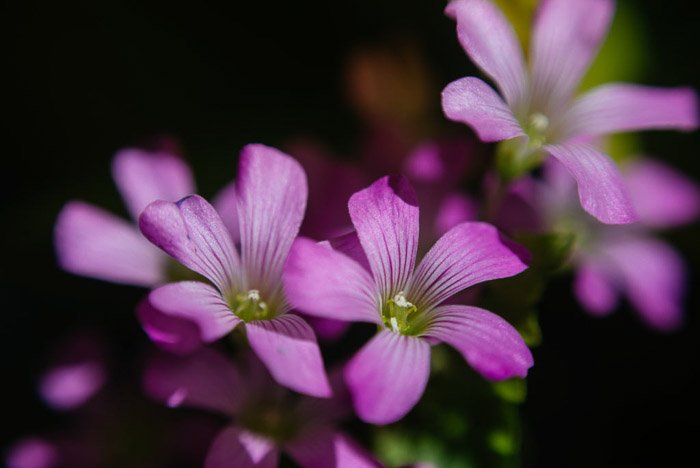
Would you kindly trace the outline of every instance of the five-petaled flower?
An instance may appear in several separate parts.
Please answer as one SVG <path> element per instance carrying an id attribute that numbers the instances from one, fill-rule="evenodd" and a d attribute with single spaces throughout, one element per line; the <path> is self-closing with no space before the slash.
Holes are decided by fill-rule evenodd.
<path id="1" fill-rule="evenodd" d="M 512 28 L 501 12 L 488 0 L 455 0 L 447 6 L 446 13 L 456 20 L 459 41 L 469 56 L 497 85 L 502 97 L 483 81 L 474 77 L 466 77 L 450 83 L 443 91 L 442 104 L 447 118 L 470 125 L 484 142 L 510 140 L 501 150 L 509 156 L 508 164 L 516 176 L 540 164 L 547 153 L 558 159 L 577 180 L 579 197 L 583 208 L 604 223 L 624 225 L 637 219 L 615 164 L 608 156 L 586 143 L 602 135 L 626 131 L 660 128 L 693 129 L 698 125 L 695 93 L 688 88 L 664 89 L 618 83 L 600 86 L 578 97 L 573 94 L 608 29 L 614 6 L 613 0 L 542 0 L 532 32 L 528 69 Z"/>
<path id="2" fill-rule="evenodd" d="M 483 223 L 460 223 L 441 237 L 415 269 L 419 232 L 419 212 L 414 191 L 404 177 L 385 177 L 350 197 L 349 210 L 357 235 L 350 234 L 336 242 L 319 243 L 300 237 L 292 247 L 284 270 L 284 283 L 287 296 L 293 306 L 308 314 L 344 320 L 377 323 L 380 332 L 354 356 L 345 369 L 345 376 L 358 415 L 367 422 L 383 424 L 398 420 L 415 405 L 423 393 L 429 376 L 430 346 L 436 342 L 444 342 L 456 348 L 473 367 L 487 378 L 497 380 L 515 377 L 525 377 L 533 362 L 531 353 L 516 330 L 498 315 L 476 307 L 443 304 L 454 294 L 477 283 L 518 274 L 527 267 L 515 251 L 519 248 L 502 238 L 494 227 Z"/>
<path id="3" fill-rule="evenodd" d="M 226 335 L 239 325 L 244 326 L 250 345 L 278 382 L 300 392 L 315 396 L 327 397 L 331 392 L 314 332 L 299 316 L 293 315 L 283 293 L 281 279 L 282 269 L 303 217 L 307 195 L 306 177 L 302 168 L 293 158 L 269 147 L 253 144 L 245 147 L 241 154 L 236 185 L 238 225 L 240 236 L 240 254 L 220 216 L 207 201 L 195 194 L 177 202 L 155 201 L 144 210 L 139 219 L 140 228 L 148 239 L 184 265 L 208 279 L 211 284 L 199 281 L 186 281 L 168 284 L 152 291 L 149 296 L 150 304 L 163 313 L 191 320 L 197 324 L 203 341 L 212 342 Z"/>

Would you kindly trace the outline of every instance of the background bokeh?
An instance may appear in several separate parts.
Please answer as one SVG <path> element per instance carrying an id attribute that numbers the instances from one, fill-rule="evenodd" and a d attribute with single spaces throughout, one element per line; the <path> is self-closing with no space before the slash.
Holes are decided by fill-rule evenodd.
<path id="1" fill-rule="evenodd" d="M 58 211 L 68 199 L 82 199 L 126 216 L 109 171 L 111 157 L 120 147 L 151 144 L 158 135 L 175 135 L 195 173 L 200 193 L 209 197 L 234 176 L 237 152 L 248 141 L 280 146 L 301 136 L 319 139 L 339 154 L 355 154 L 368 110 L 350 99 L 347 84 L 351 58 L 368 47 L 411 48 L 428 64 L 432 86 L 428 86 L 426 119 L 450 131 L 467 132 L 466 128 L 448 124 L 440 118 L 439 90 L 452 79 L 475 73 L 456 41 L 453 23 L 442 15 L 443 2 L 386 0 L 271 2 L 192 2 L 183 5 L 162 1 L 77 1 L 69 2 L 13 2 L 4 6 L 10 37 L 3 75 L 9 78 L 2 177 L 2 229 L 4 244 L 1 289 L 0 353 L 3 363 L 4 424 L 1 429 L 2 447 L 24 435 L 58 432 L 74 423 L 69 415 L 59 415 L 46 408 L 36 395 L 37 374 L 49 365 L 55 346 L 78 330 L 92 330 L 108 343 L 111 387 L 125 405 L 156 418 L 162 413 L 141 400 L 137 373 L 147 342 L 132 310 L 143 291 L 78 277 L 60 271 L 54 260 L 51 231 Z M 680 332 L 664 335 L 646 328 L 627 307 L 607 319 L 595 319 L 583 313 L 569 294 L 569 276 L 553 281 L 541 308 L 542 345 L 534 351 L 536 362 L 528 381 L 528 399 L 523 408 L 525 467 L 596 466 L 673 466 L 685 457 L 696 458 L 697 437 L 700 432 L 698 381 L 700 373 L 700 293 L 691 286 L 687 304 L 687 324 Z M 700 90 L 700 67 L 697 61 L 699 15 L 687 0 L 621 0 L 620 7 L 635 31 L 611 60 L 628 61 L 636 81 L 662 86 L 690 85 Z M 633 143 L 697 180 L 700 176 L 699 134 L 646 133 Z M 697 278 L 700 260 L 698 223 L 666 235 L 685 255 L 690 266 L 690 285 Z M 389 104 L 400 106 L 401 95 Z"/>

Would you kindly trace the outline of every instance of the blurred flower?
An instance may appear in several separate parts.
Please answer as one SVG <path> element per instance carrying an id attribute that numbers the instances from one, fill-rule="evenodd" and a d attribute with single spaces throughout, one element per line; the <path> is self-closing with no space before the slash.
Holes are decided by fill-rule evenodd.
<path id="1" fill-rule="evenodd" d="M 497 85 L 503 98 L 484 82 L 474 77 L 466 77 L 449 84 L 443 92 L 443 110 L 448 118 L 470 125 L 484 142 L 508 140 L 501 148 L 501 167 L 507 178 L 514 178 L 539 165 L 548 153 L 564 165 L 577 181 L 579 198 L 584 209 L 603 222 L 613 224 L 625 224 L 635 220 L 636 216 L 617 168 L 609 157 L 586 143 L 599 136 L 625 131 L 660 128 L 693 129 L 697 124 L 695 92 L 687 88 L 665 89 L 623 84 L 603 85 L 574 99 L 574 92 L 608 29 L 614 6 L 613 0 L 546 0 L 541 3 L 533 29 L 530 55 L 530 70 L 526 69 L 522 51 L 510 25 L 500 11 L 488 0 L 454 0 L 447 8 L 446 13 L 456 19 L 459 40 L 469 56 Z"/>
<path id="2" fill-rule="evenodd" d="M 88 335 L 74 335 L 59 349 L 55 353 L 58 357 L 55 364 L 50 367 L 41 377 L 39 385 L 39 392 L 43 400 L 52 408 L 60 411 L 73 410 L 85 403 L 101 389 L 106 379 L 106 375 L 102 347 L 96 338 Z"/>
<path id="3" fill-rule="evenodd" d="M 49 468 L 57 466 L 60 458 L 56 449 L 52 443 L 39 438 L 34 437 L 21 440 L 9 449 L 6 459 L 7 468 Z"/>
<path id="4" fill-rule="evenodd" d="M 525 377 L 533 357 L 517 331 L 497 315 L 475 307 L 440 304 L 458 292 L 480 282 L 512 276 L 527 268 L 508 241 L 503 240 L 492 226 L 480 223 L 462 223 L 453 228 L 437 242 L 414 272 L 418 244 L 419 220 L 416 194 L 406 179 L 385 177 L 350 197 L 349 211 L 358 235 L 351 234 L 338 242 L 320 244 L 300 237 L 293 246 L 284 272 L 285 289 L 291 305 L 308 314 L 344 320 L 376 323 L 381 331 L 346 365 L 345 376 L 358 414 L 365 421 L 380 424 L 396 421 L 408 412 L 420 398 L 428 380 L 431 342 L 445 342 L 456 348 L 474 368 L 487 378 L 497 380 L 518 376 Z"/>
<path id="5" fill-rule="evenodd" d="M 95 206 L 79 201 L 71 201 L 62 209 L 55 226 L 54 239 L 58 260 L 62 268 L 72 273 L 118 283 L 149 287 L 164 283 L 168 276 L 168 258 L 143 238 L 137 227 Z M 158 199 L 177 200 L 194 192 L 194 183 L 189 167 L 180 159 L 167 153 L 150 153 L 136 149 L 124 149 L 113 158 L 112 170 L 113 178 L 134 221 L 150 202 Z"/>
<path id="6" fill-rule="evenodd" d="M 669 245 L 653 236 L 653 229 L 674 227 L 689 223 L 700 216 L 700 188 L 690 180 L 661 163 L 648 159 L 639 159 L 623 167 L 624 181 L 640 221 L 632 225 L 618 226 L 603 225 L 582 211 L 576 202 L 575 182 L 562 166 L 552 161 L 546 164 L 543 180 L 539 181 L 525 179 L 518 193 L 507 200 L 503 219 L 509 218 L 508 213 L 523 211 L 533 214 L 520 226 L 515 226 L 515 230 L 554 230 L 575 233 L 577 243 L 572 259 L 576 271 L 574 290 L 579 301 L 586 310 L 595 315 L 607 315 L 615 309 L 621 293 L 625 294 L 646 324 L 659 330 L 674 330 L 682 324 L 682 300 L 686 277 L 684 262 L 679 254 Z"/>
<path id="7" fill-rule="evenodd" d="M 377 465 L 368 454 L 346 435 L 336 428 L 337 422 L 349 413 L 342 399 L 343 391 L 335 378 L 334 399 L 318 399 L 294 395 L 277 385 L 257 360 L 250 355 L 243 366 L 238 366 L 213 350 L 204 349 L 188 358 L 180 359 L 169 356 L 160 356 L 153 360 L 146 371 L 144 385 L 148 394 L 172 407 L 187 406 L 210 410 L 231 418 L 231 423 L 219 433 L 211 445 L 204 464 L 208 468 L 277 466 L 280 451 L 287 452 L 299 465 L 307 467 L 372 467 Z"/>
<path id="8" fill-rule="evenodd" d="M 281 273 L 290 247 L 297 233 L 303 217 L 307 196 L 307 182 L 303 169 L 294 159 L 272 148 L 261 145 L 248 145 L 242 150 L 236 184 L 238 226 L 240 231 L 240 255 L 220 216 L 207 201 L 195 194 L 176 202 L 154 201 L 141 214 L 139 224 L 144 235 L 152 242 L 187 267 L 208 279 L 212 284 L 196 281 L 171 283 L 153 290 L 149 296 L 149 303 L 156 309 L 166 314 L 190 320 L 197 324 L 203 341 L 210 342 L 220 339 L 240 324 L 244 327 L 250 345 L 278 382 L 300 392 L 316 396 L 329 396 L 330 392 L 321 356 L 313 330 L 300 317 L 287 313 L 290 309 L 282 290 Z"/>

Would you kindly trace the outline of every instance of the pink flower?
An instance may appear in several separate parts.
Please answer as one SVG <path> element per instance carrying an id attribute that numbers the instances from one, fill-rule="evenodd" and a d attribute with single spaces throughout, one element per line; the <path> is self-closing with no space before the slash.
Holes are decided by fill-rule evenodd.
<path id="1" fill-rule="evenodd" d="M 481 223 L 461 223 L 441 237 L 415 269 L 419 232 L 419 212 L 414 191 L 404 177 L 384 177 L 351 197 L 348 208 L 357 233 L 332 242 L 319 244 L 304 238 L 298 239 L 292 248 L 284 272 L 285 289 L 291 305 L 308 314 L 344 320 L 376 323 L 380 328 L 379 333 L 359 351 L 346 367 L 345 378 L 352 395 L 355 408 L 361 418 L 367 422 L 382 424 L 398 420 L 416 404 L 425 389 L 429 373 L 430 345 L 436 342 L 444 342 L 456 348 L 474 368 L 487 378 L 497 380 L 526 375 L 533 363 L 531 353 L 516 330 L 497 315 L 475 307 L 441 304 L 456 293 L 477 283 L 520 273 L 527 267 L 513 250 L 514 246 L 501 238 L 494 227 Z"/>
<path id="2" fill-rule="evenodd" d="M 484 142 L 511 140 L 506 148 L 510 155 L 510 164 L 517 167 L 516 175 L 538 165 L 547 153 L 559 160 L 576 179 L 580 201 L 585 210 L 603 222 L 611 224 L 627 224 L 637 219 L 618 170 L 608 156 L 584 142 L 599 136 L 618 132 L 656 128 L 690 130 L 698 126 L 695 93 L 688 88 L 664 89 L 624 84 L 611 84 L 598 87 L 578 97 L 573 95 L 608 29 L 614 6 L 613 0 L 542 0 L 534 25 L 528 67 L 511 26 L 497 8 L 488 0 L 454 0 L 446 9 L 447 14 L 457 20 L 458 39 L 469 56 L 497 85 L 501 96 L 484 82 L 474 77 L 466 77 L 450 83 L 443 91 L 443 110 L 448 118 L 470 125 Z"/>
<path id="3" fill-rule="evenodd" d="M 95 206 L 79 201 L 71 201 L 62 209 L 55 226 L 55 244 L 58 260 L 62 268 L 72 273 L 118 283 L 149 287 L 166 282 L 168 274 L 168 258 L 142 236 L 137 227 Z M 189 167 L 180 159 L 167 153 L 151 153 L 136 149 L 125 149 L 115 155 L 112 166 L 113 177 L 132 218 L 136 220 L 143 209 L 151 202 L 158 199 L 177 200 L 194 192 L 194 182 Z"/>
<path id="4" fill-rule="evenodd" d="M 287 452 L 300 466 L 315 467 L 374 467 L 378 464 L 351 439 L 336 427 L 337 421 L 347 413 L 338 397 L 342 393 L 341 388 L 334 388 L 334 399 L 299 398 L 275 384 L 257 360 L 248 358 L 246 366 L 238 366 L 211 349 L 204 349 L 184 360 L 168 356 L 157 357 L 146 370 L 145 383 L 146 393 L 172 407 L 189 406 L 213 411 L 232 419 L 230 424 L 219 433 L 210 446 L 204 466 L 208 468 L 231 467 L 276 467 L 281 450 Z"/>
<path id="5" fill-rule="evenodd" d="M 572 183 L 568 174 L 556 167 L 547 167 L 547 192 L 540 195 L 541 204 L 545 197 L 555 197 L 561 202 L 545 204 L 547 221 L 555 228 L 574 229 L 578 236 L 577 247 L 573 259 L 576 271 L 574 290 L 579 301 L 586 310 L 601 317 L 614 311 L 623 293 L 646 324 L 660 331 L 672 331 L 683 324 L 683 299 L 686 282 L 686 267 L 681 256 L 672 246 L 654 237 L 652 229 L 676 227 L 691 222 L 700 215 L 700 188 L 690 180 L 661 163 L 647 159 L 641 159 L 625 167 L 623 175 L 634 206 L 640 217 L 639 224 L 628 226 L 606 226 L 595 223 L 579 209 L 564 201 L 572 199 Z"/>
<path id="6" fill-rule="evenodd" d="M 300 392 L 316 396 L 329 396 L 330 392 L 320 352 L 312 329 L 300 317 L 288 313 L 290 309 L 283 292 L 281 279 L 282 269 L 303 217 L 307 196 L 306 177 L 302 168 L 294 159 L 274 149 L 261 145 L 248 145 L 242 150 L 236 184 L 238 228 L 240 232 L 240 254 L 226 226 L 219 215 L 209 203 L 195 194 L 177 202 L 157 201 L 148 205 L 139 218 L 140 229 L 148 239 L 185 266 L 212 282 L 188 281 L 167 284 L 149 293 L 149 302 L 154 308 L 168 315 L 187 319 L 197 324 L 203 342 L 210 342 L 220 339 L 240 324 L 244 327 L 251 346 L 278 382 Z"/>

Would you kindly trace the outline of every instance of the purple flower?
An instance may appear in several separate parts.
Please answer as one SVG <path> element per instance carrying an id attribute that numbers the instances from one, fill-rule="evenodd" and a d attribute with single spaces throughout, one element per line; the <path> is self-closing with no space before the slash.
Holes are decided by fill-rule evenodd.
<path id="1" fill-rule="evenodd" d="M 28 438 L 16 442 L 9 450 L 6 460 L 7 468 L 49 468 L 57 466 L 59 461 L 58 451 L 52 443 L 39 438 Z"/>
<path id="2" fill-rule="evenodd" d="M 41 377 L 39 385 L 39 393 L 48 406 L 56 410 L 63 411 L 76 409 L 92 398 L 102 387 L 106 379 L 105 366 L 102 347 L 96 337 L 76 335 L 72 336 L 70 340 L 54 353 L 59 356 L 57 360 Z"/>
<path id="3" fill-rule="evenodd" d="M 290 309 L 282 290 L 281 274 L 284 263 L 303 217 L 307 195 L 307 185 L 304 171 L 294 159 L 274 149 L 261 145 L 248 145 L 242 150 L 236 187 L 238 226 L 240 233 L 240 255 L 225 224 L 211 205 L 201 197 L 193 195 L 176 202 L 158 201 L 149 204 L 139 218 L 140 228 L 146 237 L 185 266 L 205 277 L 211 284 L 198 281 L 186 281 L 168 284 L 152 291 L 148 300 L 155 309 L 169 315 L 187 319 L 197 324 L 202 341 L 210 342 L 220 339 L 240 324 L 244 327 L 250 344 L 278 382 L 300 392 L 316 396 L 329 396 L 330 392 L 320 352 L 313 331 L 300 317 L 287 313 Z"/>
<path id="4" fill-rule="evenodd" d="M 700 188 L 694 183 L 663 164 L 649 159 L 640 159 L 623 167 L 624 182 L 640 221 L 632 225 L 614 226 L 601 224 L 580 209 L 576 201 L 575 182 L 563 167 L 554 161 L 545 164 L 544 180 L 522 179 L 521 190 L 505 204 L 503 218 L 513 218 L 506 215 L 515 211 L 534 213 L 533 219 L 520 226 L 514 226 L 515 230 L 555 230 L 576 233 L 576 247 L 571 260 L 575 269 L 574 291 L 581 305 L 592 314 L 602 316 L 614 311 L 622 294 L 626 296 L 646 324 L 658 330 L 669 331 L 677 328 L 682 324 L 683 314 L 682 302 L 686 277 L 685 265 L 680 255 L 669 245 L 653 236 L 653 229 L 676 227 L 700 217 Z"/>
<path id="5" fill-rule="evenodd" d="M 425 389 L 429 372 L 430 344 L 442 341 L 456 348 L 474 368 L 487 378 L 497 380 L 526 375 L 533 363 L 531 353 L 516 330 L 497 315 L 475 307 L 441 304 L 456 293 L 477 283 L 518 274 L 526 267 L 507 241 L 501 238 L 494 227 L 481 223 L 462 223 L 449 230 L 425 256 L 415 269 L 419 229 L 419 212 L 414 191 L 404 177 L 385 177 L 350 197 L 349 210 L 357 235 L 346 236 L 339 241 L 319 244 L 304 238 L 298 239 L 292 248 L 285 269 L 284 282 L 288 298 L 293 306 L 309 314 L 349 321 L 375 322 L 380 328 L 379 333 L 359 351 L 346 367 L 345 378 L 352 395 L 355 408 L 361 418 L 368 422 L 382 424 L 398 420 L 416 404 Z"/>
<path id="6" fill-rule="evenodd" d="M 55 244 L 58 260 L 62 268 L 72 273 L 113 282 L 149 287 L 164 283 L 168 275 L 168 257 L 154 247 L 142 236 L 137 227 L 95 206 L 79 201 L 71 201 L 62 209 L 55 226 Z M 176 200 L 194 192 L 194 183 L 189 167 L 180 159 L 167 153 L 151 153 L 136 149 L 125 149 L 115 155 L 112 166 L 112 175 L 132 217 L 135 221 L 143 209 L 151 202 L 158 199 Z"/>
<path id="7" fill-rule="evenodd" d="M 654 237 L 650 229 L 675 227 L 692 221 L 700 215 L 700 189 L 691 181 L 660 163 L 650 160 L 639 160 L 624 169 L 625 181 L 634 205 L 641 219 L 638 226 L 596 226 L 589 223 L 588 230 L 578 230 L 583 233 L 573 260 L 576 266 L 574 290 L 582 306 L 594 315 L 606 315 L 615 310 L 621 293 L 625 295 L 647 325 L 661 331 L 671 331 L 681 326 L 683 321 L 683 298 L 686 280 L 686 269 L 682 257 L 672 246 Z M 577 214 L 559 211 L 554 223 L 571 223 Z"/>
<path id="8" fill-rule="evenodd" d="M 511 26 L 497 8 L 489 0 L 454 0 L 446 9 L 447 14 L 457 20 L 458 39 L 469 56 L 497 85 L 501 96 L 484 82 L 474 77 L 463 78 L 449 84 L 443 92 L 443 110 L 449 119 L 469 124 L 484 142 L 511 140 L 501 150 L 510 156 L 509 164 L 518 168 L 515 176 L 538 165 L 547 153 L 559 160 L 576 179 L 580 201 L 585 210 L 603 222 L 611 224 L 625 224 L 635 220 L 636 216 L 618 171 L 610 158 L 585 142 L 599 136 L 618 132 L 658 128 L 693 129 L 698 125 L 695 93 L 688 88 L 663 89 L 625 84 L 611 84 L 598 87 L 576 98 L 574 93 L 608 29 L 614 6 L 613 0 L 544 0 L 539 9 L 533 29 L 528 68 Z"/>
<path id="9" fill-rule="evenodd" d="M 208 468 L 231 467 L 277 467 L 280 450 L 286 452 L 301 466 L 314 467 L 373 467 L 378 466 L 370 456 L 345 434 L 336 428 L 337 421 L 347 413 L 338 397 L 342 394 L 341 388 L 334 388 L 334 399 L 318 399 L 293 395 L 276 385 L 256 359 L 248 359 L 245 366 L 238 366 L 211 349 L 204 349 L 184 360 L 165 355 L 155 359 L 148 368 L 145 377 L 146 392 L 153 397 L 167 403 L 169 407 L 188 406 L 210 410 L 231 418 L 231 423 L 219 433 L 211 445 L 204 464 Z"/>

